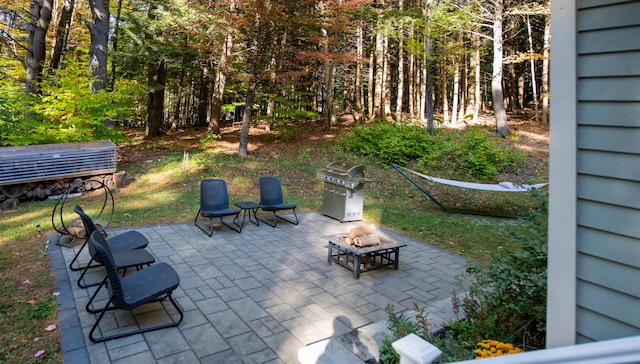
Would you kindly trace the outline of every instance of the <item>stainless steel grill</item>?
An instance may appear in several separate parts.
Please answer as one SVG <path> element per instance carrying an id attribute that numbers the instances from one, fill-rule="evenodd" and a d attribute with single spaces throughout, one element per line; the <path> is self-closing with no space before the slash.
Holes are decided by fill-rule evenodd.
<path id="1" fill-rule="evenodd" d="M 365 183 L 373 181 L 364 177 L 364 166 L 346 162 L 338 161 L 329 164 L 325 169 L 317 171 L 316 175 L 318 179 L 324 181 L 323 196 L 323 206 L 322 213 L 328 216 L 341 221 L 341 222 L 362 220 L 364 193 L 364 187 Z"/>

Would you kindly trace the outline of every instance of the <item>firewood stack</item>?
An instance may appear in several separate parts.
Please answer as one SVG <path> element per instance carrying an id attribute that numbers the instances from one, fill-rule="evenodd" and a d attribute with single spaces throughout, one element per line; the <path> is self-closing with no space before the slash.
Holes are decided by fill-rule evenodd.
<path id="1" fill-rule="evenodd" d="M 378 245 L 380 242 L 380 237 L 376 233 L 376 228 L 374 224 L 370 224 L 350 229 L 348 236 L 345 238 L 345 242 L 351 245 L 354 245 L 358 247 L 364 247 Z"/>
<path id="2" fill-rule="evenodd" d="M 20 202 L 34 200 L 54 199 L 59 196 L 63 195 L 71 186 L 79 185 L 72 193 L 81 193 L 95 190 L 101 187 L 103 184 L 112 190 L 123 187 L 127 184 L 128 180 L 126 172 L 121 171 L 113 174 L 99 175 L 85 179 L 81 178 L 74 178 L 60 179 L 53 181 L 44 181 L 0 186 L 0 210 L 8 210 L 17 208 Z"/>

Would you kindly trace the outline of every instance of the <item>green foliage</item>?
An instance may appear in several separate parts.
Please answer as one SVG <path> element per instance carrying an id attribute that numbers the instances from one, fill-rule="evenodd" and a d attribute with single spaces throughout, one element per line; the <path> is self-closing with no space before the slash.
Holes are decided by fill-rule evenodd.
<path id="1" fill-rule="evenodd" d="M 440 357 L 436 362 L 440 363 L 457 361 L 471 359 L 474 357 L 473 352 L 473 346 L 469 347 L 461 345 L 447 332 L 432 334 L 432 329 L 429 324 L 428 319 L 428 313 L 422 308 L 414 304 L 413 310 L 414 314 L 413 318 L 404 313 L 396 313 L 394 306 L 388 305 L 385 309 L 388 317 L 387 322 L 389 330 L 393 333 L 393 337 L 385 337 L 380 348 L 380 362 L 383 364 L 398 364 L 400 359 L 399 356 L 392 346 L 392 342 L 412 333 L 417 335 L 430 343 L 440 349 L 442 353 Z"/>
<path id="2" fill-rule="evenodd" d="M 200 140 L 200 144 L 202 148 L 209 148 L 214 146 L 215 141 L 221 138 L 221 134 L 208 133 L 201 139 Z"/>
<path id="3" fill-rule="evenodd" d="M 28 309 L 27 315 L 29 320 L 40 320 L 48 318 L 53 316 L 55 312 L 56 304 L 55 300 L 53 296 L 50 296 L 45 298 L 42 302 L 34 303 L 36 304 L 26 306 Z"/>
<path id="4" fill-rule="evenodd" d="M 511 248 L 499 247 L 489 263 L 470 265 L 467 269 L 467 275 L 472 284 L 467 288 L 468 293 L 462 301 L 454 294 L 452 304 L 454 312 L 464 309 L 466 316 L 464 320 L 451 322 L 446 325 L 444 331 L 434 335 L 429 329 L 426 312 L 414 305 L 415 317 L 411 318 L 404 313 L 399 314 L 395 313 L 393 306 L 387 306 L 388 326 L 394 337 L 384 339 L 380 350 L 382 363 L 397 363 L 399 359 L 390 343 L 413 332 L 443 351 L 438 362 L 446 362 L 472 359 L 477 343 L 487 339 L 509 342 L 517 342 L 529 348 L 544 348 L 546 313 L 547 248 L 545 224 L 532 220 L 527 220 L 517 224 L 495 224 L 494 228 L 513 243 Z M 545 209 L 539 219 L 546 222 Z"/>
<path id="5" fill-rule="evenodd" d="M 544 337 L 546 317 L 547 243 L 545 225 L 533 220 L 526 220 L 519 226 L 513 226 L 507 231 L 501 226 L 496 226 L 499 232 L 508 236 L 511 241 L 515 243 L 512 248 L 503 247 L 495 252 L 490 263 L 468 266 L 467 273 L 472 280 L 468 296 L 464 298 L 462 305 L 467 316 L 467 320 L 452 324 L 451 328 L 460 340 L 474 345 L 483 339 L 491 339 L 508 342 L 521 342 L 530 347 L 539 348 L 544 347 Z"/>
<path id="6" fill-rule="evenodd" d="M 386 122 L 377 122 L 370 126 L 360 125 L 354 128 L 353 135 L 345 138 L 345 147 L 349 150 L 360 154 L 376 156 L 381 159 L 383 163 L 394 162 L 401 164 L 406 164 L 411 160 L 417 160 L 418 165 L 424 170 L 440 170 L 451 171 L 451 175 L 462 174 L 467 179 L 479 181 L 490 181 L 499 173 L 510 167 L 517 166 L 523 158 L 519 149 L 501 145 L 501 139 L 491 136 L 489 132 L 480 128 L 471 128 L 462 132 L 437 129 L 433 136 L 429 136 L 425 128 L 415 125 L 394 124 Z"/>
<path id="7" fill-rule="evenodd" d="M 471 128 L 463 132 L 454 131 L 450 132 L 439 130 L 434 136 L 433 141 L 430 145 L 428 154 L 418 159 L 418 164 L 425 169 L 451 169 L 464 172 L 464 178 L 485 182 L 490 181 L 499 173 L 510 167 L 518 166 L 522 159 L 522 155 L 519 149 L 501 145 L 501 138 L 492 137 L 487 130 L 480 128 Z"/>
<path id="8" fill-rule="evenodd" d="M 118 123 L 135 118 L 135 111 L 144 98 L 144 90 L 130 80 L 117 83 L 115 92 L 90 92 L 89 85 L 91 78 L 85 65 L 78 65 L 71 63 L 64 69 L 49 76 L 41 86 L 44 96 L 28 100 L 24 97 L 15 97 L 9 100 L 11 111 L 0 110 L 0 136 L 3 145 L 21 145 L 74 142 L 109 139 L 116 142 L 124 139 L 121 132 L 107 127 L 104 122 Z M 23 105 L 31 104 L 29 110 Z M 2 98 L 7 98 L 7 94 L 3 94 Z M 19 115 L 16 110 L 23 111 Z"/>
<path id="9" fill-rule="evenodd" d="M 382 121 L 376 121 L 370 126 L 362 124 L 356 126 L 352 131 L 352 135 L 345 138 L 345 147 L 350 151 L 365 155 L 371 155 L 380 158 L 384 163 L 395 162 L 405 164 L 410 160 L 423 156 L 430 141 L 429 136 L 424 128 L 414 125 L 406 125 L 390 123 Z"/>

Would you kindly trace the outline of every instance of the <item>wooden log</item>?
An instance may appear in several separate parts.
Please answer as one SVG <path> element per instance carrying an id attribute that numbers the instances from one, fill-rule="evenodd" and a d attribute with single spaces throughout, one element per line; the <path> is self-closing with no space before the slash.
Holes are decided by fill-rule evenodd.
<path id="1" fill-rule="evenodd" d="M 2 210 L 12 210 L 17 208 L 19 204 L 19 200 L 16 198 L 11 198 L 2 202 L 1 206 L 0 204 Z"/>
<path id="2" fill-rule="evenodd" d="M 91 191 L 99 188 L 102 187 L 103 181 L 102 183 L 102 178 L 98 177 L 91 177 L 90 179 L 85 181 L 84 185 L 84 189 L 87 191 Z"/>
<path id="3" fill-rule="evenodd" d="M 37 198 L 40 199 L 45 199 L 47 195 L 45 194 L 45 190 L 40 187 L 36 187 L 36 189 L 34 189 L 34 193 Z"/>
<path id="4" fill-rule="evenodd" d="M 26 191 L 26 185 L 19 184 L 17 185 L 12 185 L 2 186 L 2 191 L 5 196 L 10 199 L 15 199 L 21 197 Z"/>
<path id="5" fill-rule="evenodd" d="M 119 189 L 125 187 L 126 185 L 126 172 L 124 171 L 120 171 L 115 173 L 113 177 L 115 183 L 115 188 Z"/>

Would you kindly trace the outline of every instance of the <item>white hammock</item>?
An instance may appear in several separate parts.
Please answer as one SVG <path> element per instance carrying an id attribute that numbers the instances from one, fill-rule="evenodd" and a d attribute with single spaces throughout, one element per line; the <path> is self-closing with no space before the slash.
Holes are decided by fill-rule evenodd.
<path id="1" fill-rule="evenodd" d="M 419 176 L 433 182 L 468 189 L 489 191 L 506 192 L 528 192 L 534 189 L 538 189 L 547 185 L 549 183 L 544 183 L 532 185 L 526 185 L 516 184 L 512 182 L 501 182 L 497 184 L 487 184 L 467 182 L 446 179 L 438 178 L 426 175 L 395 164 L 394 167 L 399 168 Z"/>

